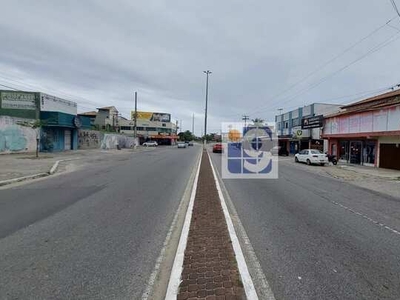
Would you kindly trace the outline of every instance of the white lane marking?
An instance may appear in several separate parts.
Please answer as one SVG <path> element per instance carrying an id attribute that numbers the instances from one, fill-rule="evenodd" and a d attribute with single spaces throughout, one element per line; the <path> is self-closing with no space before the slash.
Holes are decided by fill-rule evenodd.
<path id="1" fill-rule="evenodd" d="M 184 223 L 176 254 L 173 265 L 169 282 L 165 299 L 168 300 L 177 300 L 178 291 L 181 280 L 181 276 L 183 268 L 184 253 L 186 248 L 189 231 L 192 215 L 194 203 L 194 199 L 196 195 L 199 173 L 202 159 L 201 156 L 193 185 L 192 191 L 188 207 Z"/>
<path id="2" fill-rule="evenodd" d="M 374 224 L 384 228 L 389 231 L 395 234 L 400 235 L 400 232 L 388 226 L 369 217 L 350 208 L 337 202 L 332 200 L 327 200 L 334 204 L 356 215 L 360 216 L 365 219 Z"/>
<path id="3" fill-rule="evenodd" d="M 170 241 L 173 232 L 177 222 L 178 217 L 184 203 L 183 199 L 182 199 L 175 214 L 173 221 L 170 227 L 165 240 L 159 256 L 158 257 L 156 261 L 156 263 L 150 276 L 144 292 L 142 295 L 141 300 L 148 300 L 153 288 L 155 281 L 160 270 L 161 265 L 165 255 L 166 249 Z M 197 175 L 199 167 L 198 165 L 196 172 Z M 201 153 L 199 159 L 201 162 Z M 187 194 L 185 190 L 184 195 Z M 191 178 L 193 178 L 193 175 L 191 175 Z"/>
<path id="4" fill-rule="evenodd" d="M 214 179 L 220 200 L 223 211 L 232 243 L 233 248 L 235 253 L 239 271 L 242 281 L 246 295 L 247 299 L 252 300 L 257 300 L 259 299 L 257 294 L 244 257 L 241 247 L 240 248 L 239 240 L 236 234 L 229 212 L 223 195 L 221 189 L 211 158 L 207 151 L 208 156 L 212 169 Z"/>
<path id="5" fill-rule="evenodd" d="M 232 200 L 225 185 L 217 168 L 214 168 L 215 171 L 219 180 L 219 183 L 223 192 L 228 207 L 228 211 L 230 211 L 231 217 L 234 221 L 236 225 L 236 231 L 243 243 L 242 242 L 243 249 L 246 254 L 246 258 L 248 263 L 255 287 L 258 292 L 259 298 L 265 300 L 275 300 L 275 298 L 271 288 L 262 269 L 261 265 L 257 257 L 254 249 L 241 222 Z"/>

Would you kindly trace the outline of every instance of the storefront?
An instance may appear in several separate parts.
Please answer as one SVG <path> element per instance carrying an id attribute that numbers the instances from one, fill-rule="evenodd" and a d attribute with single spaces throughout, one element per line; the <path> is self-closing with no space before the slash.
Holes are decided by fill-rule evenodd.
<path id="1" fill-rule="evenodd" d="M 343 106 L 340 113 L 326 117 L 323 132 L 323 136 L 328 142 L 329 153 L 338 157 L 339 161 L 347 163 L 395 169 L 400 169 L 400 90 L 398 90 L 361 101 L 347 106 Z"/>
<path id="2" fill-rule="evenodd" d="M 43 126 L 41 132 L 41 143 L 40 147 L 41 151 L 50 152 L 74 150 L 78 149 L 78 130 L 82 125 L 82 121 L 78 115 L 77 117 L 77 104 L 74 102 L 49 95 L 40 93 L 40 118 L 43 123 Z"/>
<path id="3" fill-rule="evenodd" d="M 41 112 L 41 117 L 45 125 L 42 127 L 41 134 L 41 151 L 48 152 L 53 152 L 71 150 L 78 150 L 78 130 L 80 127 L 80 121 L 79 117 L 62 113 L 56 112 Z"/>
<path id="4" fill-rule="evenodd" d="M 374 166 L 376 165 L 376 155 L 378 147 L 378 143 L 377 139 L 354 138 L 350 139 L 329 139 L 330 150 L 330 154 L 335 155 L 339 161 L 354 164 L 358 164 Z"/>

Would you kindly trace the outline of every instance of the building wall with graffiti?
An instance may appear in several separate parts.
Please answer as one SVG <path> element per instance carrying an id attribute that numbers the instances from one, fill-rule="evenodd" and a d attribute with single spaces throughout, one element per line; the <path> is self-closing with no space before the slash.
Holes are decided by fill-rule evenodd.
<path id="1" fill-rule="evenodd" d="M 36 137 L 37 135 L 36 130 L 29 127 L 18 125 L 19 122 L 23 121 L 27 122 L 27 119 L 22 119 L 13 117 L 5 116 L 0 116 L 0 154 L 32 152 L 36 151 Z"/>
<path id="2" fill-rule="evenodd" d="M 98 131 L 92 130 L 79 130 L 78 135 L 78 149 L 99 149 L 104 136 L 104 134 Z"/>

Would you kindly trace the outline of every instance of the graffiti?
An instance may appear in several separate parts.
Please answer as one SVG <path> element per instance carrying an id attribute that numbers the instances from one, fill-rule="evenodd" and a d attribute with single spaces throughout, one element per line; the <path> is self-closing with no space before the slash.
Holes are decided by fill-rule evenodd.
<path id="1" fill-rule="evenodd" d="M 78 145 L 79 149 L 81 149 L 100 148 L 100 142 L 102 134 L 98 131 L 90 130 L 80 130 L 78 136 Z"/>
<path id="2" fill-rule="evenodd" d="M 134 145 L 134 139 L 135 138 L 126 136 L 115 134 L 105 134 L 101 144 L 101 149 L 116 149 L 117 145 L 122 148 L 132 148 Z"/>
<path id="3" fill-rule="evenodd" d="M 36 130 L 28 127 L 24 127 L 16 124 L 20 119 L 10 117 L 6 116 L 0 116 L 0 153 L 25 152 L 31 152 L 35 150 L 36 146 Z"/>
<path id="4" fill-rule="evenodd" d="M 3 151 L 2 152 L 7 150 L 12 151 L 18 151 L 25 150 L 27 142 L 27 141 L 23 134 L 22 130 L 20 130 L 19 126 L 15 125 L 12 125 L 4 130 L 0 130 L 0 151 Z"/>

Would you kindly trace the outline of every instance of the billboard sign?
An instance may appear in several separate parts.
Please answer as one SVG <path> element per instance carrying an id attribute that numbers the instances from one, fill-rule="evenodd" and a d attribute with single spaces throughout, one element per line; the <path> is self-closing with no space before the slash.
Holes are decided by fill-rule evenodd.
<path id="1" fill-rule="evenodd" d="M 35 95 L 34 93 L 26 92 L 8 91 L 4 91 L 0 93 L 1 95 L 1 108 L 4 109 L 11 109 L 32 110 L 36 110 Z"/>
<path id="2" fill-rule="evenodd" d="M 323 115 L 317 115 L 319 116 L 307 117 L 306 117 L 302 119 L 301 128 L 303 129 L 307 129 L 323 127 Z"/>
<path id="3" fill-rule="evenodd" d="M 43 111 L 56 112 L 60 112 L 72 115 L 76 115 L 77 113 L 77 103 L 67 100 L 63 99 L 53 96 L 47 94 L 41 93 L 40 96 L 40 110 Z"/>
<path id="4" fill-rule="evenodd" d="M 171 120 L 171 115 L 167 113 L 151 112 L 149 112 L 137 111 L 137 119 L 149 121 L 158 122 L 170 122 Z M 135 118 L 135 113 L 133 110 L 131 113 L 131 119 L 134 120 Z"/>

